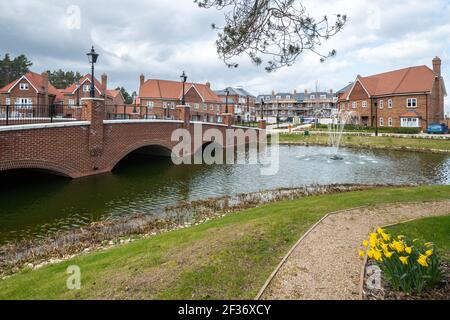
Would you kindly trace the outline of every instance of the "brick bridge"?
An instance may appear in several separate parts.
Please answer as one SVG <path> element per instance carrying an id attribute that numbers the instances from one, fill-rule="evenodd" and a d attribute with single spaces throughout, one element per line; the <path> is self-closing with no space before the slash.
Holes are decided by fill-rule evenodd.
<path id="1" fill-rule="evenodd" d="M 83 109 L 83 121 L 60 123 L 25 125 L 5 127 L 0 127 L 0 171 L 19 169 L 38 169 L 72 178 L 76 178 L 110 172 L 126 155 L 145 147 L 155 147 L 169 156 L 173 147 L 180 142 L 171 141 L 172 132 L 177 129 L 184 128 L 194 134 L 194 125 L 190 121 L 190 109 L 186 106 L 178 106 L 179 117 L 177 121 L 167 120 L 105 120 L 105 105 L 102 99 L 86 99 Z M 247 132 L 252 129 L 259 135 L 265 134 L 265 122 L 260 122 L 260 129 L 236 127 L 231 125 L 231 115 L 224 115 L 224 124 L 202 124 L 202 130 L 214 128 L 219 130 L 225 135 L 225 129 L 241 129 Z M 197 151 L 192 143 L 191 155 Z M 202 138 L 202 143 L 208 143 L 212 142 Z"/>

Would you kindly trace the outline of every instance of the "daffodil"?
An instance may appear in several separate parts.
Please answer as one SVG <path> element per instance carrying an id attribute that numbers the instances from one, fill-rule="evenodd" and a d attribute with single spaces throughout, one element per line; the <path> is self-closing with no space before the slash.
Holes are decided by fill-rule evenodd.
<path id="1" fill-rule="evenodd" d="M 384 233 L 383 235 L 382 233 L 383 240 L 387 242 L 388 240 L 389 242 L 391 238 L 390 235 Z"/>
<path id="2" fill-rule="evenodd" d="M 359 257 L 364 258 L 365 254 L 366 254 L 365 251 L 361 250 L 358 251 Z"/>
<path id="3" fill-rule="evenodd" d="M 384 251 L 384 253 L 385 257 L 390 258 L 392 257 L 393 253 L 393 252 L 388 251 Z"/>
<path id="4" fill-rule="evenodd" d="M 404 252 L 405 248 L 404 244 L 402 242 L 398 241 L 396 241 L 394 240 L 391 245 L 391 248 L 399 253 L 400 253 Z"/>
<path id="5" fill-rule="evenodd" d="M 412 252 L 412 248 L 410 247 L 405 247 L 405 251 L 407 254 L 411 254 Z"/>
<path id="6" fill-rule="evenodd" d="M 374 251 L 373 256 L 373 257 L 376 261 L 381 262 L 383 261 L 381 252 L 379 251 Z"/>
<path id="7" fill-rule="evenodd" d="M 400 240 L 401 240 L 405 238 L 405 236 L 404 235 L 400 235 L 397 237 L 399 241 Z"/>
<path id="8" fill-rule="evenodd" d="M 368 247 L 369 243 L 367 240 L 364 240 L 362 243 L 362 244 L 366 249 Z"/>
<path id="9" fill-rule="evenodd" d="M 381 235 L 385 233 L 383 229 L 382 228 L 378 228 L 377 231 L 377 233 Z"/>
<path id="10" fill-rule="evenodd" d="M 401 256 L 400 258 L 399 256 L 399 259 L 403 265 L 407 265 L 408 263 L 408 261 L 409 257 L 405 257 Z"/>
<path id="11" fill-rule="evenodd" d="M 432 242 L 429 242 L 424 244 L 426 247 L 432 247 L 433 245 L 433 243 Z"/>
<path id="12" fill-rule="evenodd" d="M 428 257 L 425 255 L 420 255 L 419 259 L 417 261 L 421 266 L 427 268 L 429 267 L 427 259 Z"/>
<path id="13" fill-rule="evenodd" d="M 372 259 L 374 256 L 374 250 L 370 250 L 367 254 L 370 259 Z"/>
<path id="14" fill-rule="evenodd" d="M 426 256 L 428 257 L 432 256 L 434 251 L 432 250 L 427 250 L 425 253 Z"/>

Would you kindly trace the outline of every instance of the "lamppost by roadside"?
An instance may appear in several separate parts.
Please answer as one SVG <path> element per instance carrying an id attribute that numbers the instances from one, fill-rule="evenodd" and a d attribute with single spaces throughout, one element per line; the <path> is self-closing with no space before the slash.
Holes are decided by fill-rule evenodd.
<path id="1" fill-rule="evenodd" d="M 89 61 L 91 64 L 91 79 L 90 96 L 91 98 L 95 98 L 95 93 L 94 74 L 94 64 L 97 63 L 97 60 L 99 56 L 100 55 L 95 52 L 94 46 L 92 46 L 92 48 L 90 52 L 88 53 L 87 54 Z"/>
<path id="2" fill-rule="evenodd" d="M 264 107 L 265 103 L 263 98 L 261 98 L 261 120 L 264 120 Z"/>
<path id="3" fill-rule="evenodd" d="M 188 77 L 186 75 L 184 71 L 183 71 L 182 75 L 180 77 L 182 81 L 183 84 L 182 89 L 182 100 L 181 102 L 183 106 L 186 104 L 185 97 L 185 84 L 187 80 Z"/>
<path id="4" fill-rule="evenodd" d="M 226 103 L 225 110 L 225 114 L 228 114 L 228 102 L 229 94 L 230 92 L 228 88 L 226 90 L 225 88 L 226 98 Z"/>
<path id="5" fill-rule="evenodd" d="M 279 128 L 279 113 L 280 105 L 279 98 L 275 99 L 277 100 L 277 117 L 276 115 L 277 128 Z"/>
<path id="6" fill-rule="evenodd" d="M 78 78 L 76 87 L 77 89 L 77 104 L 76 104 L 78 108 L 80 105 L 80 87 L 81 87 L 79 79 Z"/>
<path id="7" fill-rule="evenodd" d="M 378 104 L 376 100 L 374 104 L 375 108 L 375 135 L 377 138 L 379 134 L 378 129 Z"/>

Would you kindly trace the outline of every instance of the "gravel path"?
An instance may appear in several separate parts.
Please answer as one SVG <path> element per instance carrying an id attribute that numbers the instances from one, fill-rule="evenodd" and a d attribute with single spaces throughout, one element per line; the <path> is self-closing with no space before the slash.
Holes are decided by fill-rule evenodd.
<path id="1" fill-rule="evenodd" d="M 400 204 L 374 206 L 351 210 L 328 216 L 309 233 L 292 252 L 262 295 L 262 299 L 305 300 L 313 299 L 326 300 L 354 300 L 359 299 L 359 291 L 363 262 L 358 256 L 357 251 L 363 241 L 374 228 L 419 218 L 433 216 L 446 215 L 450 214 L 450 201 L 437 202 Z"/>

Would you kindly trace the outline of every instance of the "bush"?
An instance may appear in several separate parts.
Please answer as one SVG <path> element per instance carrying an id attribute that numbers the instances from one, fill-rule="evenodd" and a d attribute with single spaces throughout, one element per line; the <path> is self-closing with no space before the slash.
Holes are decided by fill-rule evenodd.
<path id="1" fill-rule="evenodd" d="M 379 127 L 378 130 L 381 133 L 386 133 L 409 134 L 418 134 L 421 132 L 421 128 L 417 128 L 397 127 Z M 351 132 L 375 132 L 375 128 L 374 127 L 370 127 L 358 125 L 354 125 L 350 124 L 345 126 L 344 131 Z M 315 129 L 324 130 L 328 130 L 328 125 L 318 124 Z"/>
<path id="2" fill-rule="evenodd" d="M 442 278 L 442 273 L 439 258 L 435 251 L 432 243 L 418 244 L 416 240 L 410 241 L 403 236 L 399 236 L 395 239 L 379 228 L 376 233 L 371 233 L 368 240 L 363 241 L 364 250 L 359 251 L 360 258 L 366 255 L 377 263 L 382 271 L 387 282 L 396 290 L 405 292 L 409 294 L 415 292 L 419 294 L 439 283 Z"/>

